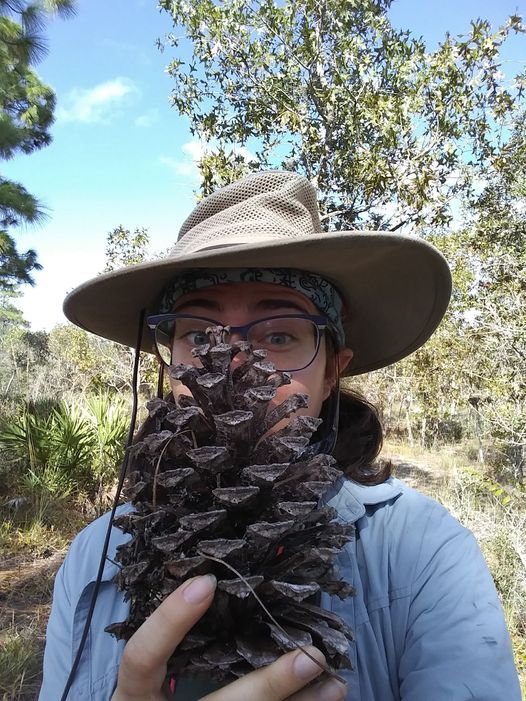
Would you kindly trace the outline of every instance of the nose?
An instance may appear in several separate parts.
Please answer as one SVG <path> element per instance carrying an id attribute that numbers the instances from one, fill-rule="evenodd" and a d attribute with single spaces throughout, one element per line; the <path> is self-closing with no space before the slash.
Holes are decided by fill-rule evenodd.
<path id="1" fill-rule="evenodd" d="M 244 363 L 247 359 L 247 353 L 242 351 L 236 354 L 231 361 L 230 365 L 232 370 L 236 369 L 238 367 Z"/>
<path id="2" fill-rule="evenodd" d="M 246 354 L 242 352 L 240 352 L 233 358 L 230 364 L 231 369 L 234 370 L 245 362 L 246 358 Z"/>

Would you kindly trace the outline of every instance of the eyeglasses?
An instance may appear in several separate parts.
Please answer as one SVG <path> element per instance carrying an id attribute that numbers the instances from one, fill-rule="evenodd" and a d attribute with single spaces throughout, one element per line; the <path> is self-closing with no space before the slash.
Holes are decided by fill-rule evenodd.
<path id="1" fill-rule="evenodd" d="M 321 339 L 328 325 L 328 320 L 325 316 L 303 315 L 280 315 L 256 320 L 242 326 L 226 326 L 227 337 L 237 336 L 242 340 L 249 342 L 254 348 L 267 350 L 267 359 L 275 365 L 277 370 L 290 372 L 302 370 L 313 362 L 318 352 Z M 156 348 L 160 358 L 167 365 L 182 363 L 200 365 L 200 361 L 191 354 L 193 348 L 206 346 L 209 342 L 209 337 L 206 331 L 210 326 L 224 325 L 213 319 L 197 316 L 173 313 L 157 315 L 148 317 L 147 324 L 154 334 Z"/>

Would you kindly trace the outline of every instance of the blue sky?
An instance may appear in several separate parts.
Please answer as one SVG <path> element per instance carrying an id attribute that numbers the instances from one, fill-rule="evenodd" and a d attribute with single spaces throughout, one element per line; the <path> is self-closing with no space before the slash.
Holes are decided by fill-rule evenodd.
<path id="1" fill-rule="evenodd" d="M 44 269 L 35 275 L 36 287 L 26 287 L 19 305 L 35 331 L 65 321 L 61 309 L 63 297 L 70 289 L 103 270 L 106 233 L 121 224 L 128 228 L 148 227 L 153 251 L 165 250 L 176 239 L 178 228 L 194 204 L 193 191 L 199 186 L 193 160 L 199 151 L 186 122 L 169 105 L 171 82 L 164 70 L 171 57 L 170 48 L 162 55 L 155 45 L 155 40 L 171 30 L 169 15 L 157 11 L 155 0 L 79 0 L 77 16 L 69 21 L 54 20 L 47 28 L 49 55 L 36 69 L 41 77 L 57 94 L 56 122 L 52 129 L 53 141 L 49 147 L 28 156 L 21 155 L 4 165 L 4 175 L 21 183 L 45 205 L 49 217 L 44 225 L 14 232 L 20 250 L 35 248 Z M 455 35 L 467 32 L 471 18 L 484 17 L 497 27 L 512 13 L 526 14 L 526 0 L 395 0 L 390 13 L 392 24 L 424 38 L 429 48 L 434 48 L 447 31 Z M 526 42 L 524 35 L 511 40 L 503 69 L 508 76 L 517 73 L 526 59 Z"/>

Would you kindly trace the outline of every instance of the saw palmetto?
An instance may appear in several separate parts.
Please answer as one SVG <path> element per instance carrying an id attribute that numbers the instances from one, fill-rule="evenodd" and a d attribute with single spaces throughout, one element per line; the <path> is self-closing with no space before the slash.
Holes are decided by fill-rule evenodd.
<path id="1" fill-rule="evenodd" d="M 336 522 L 333 508 L 318 506 L 320 497 L 342 474 L 330 455 L 311 455 L 305 450 L 322 420 L 298 414 L 276 431 L 278 424 L 308 404 L 306 395 L 294 394 L 270 409 L 279 387 L 291 381 L 289 374 L 277 371 L 265 358 L 265 352 L 242 342 L 226 344 L 222 327 L 209 329 L 209 344 L 193 351 L 197 365 L 173 365 L 169 374 L 188 388 L 193 396 L 180 396 L 176 403 L 157 399 L 147 404 L 153 430 L 131 448 L 130 462 L 132 471 L 127 495 L 134 505 L 134 511 L 118 517 L 114 523 L 132 538 L 118 549 L 117 558 L 121 568 L 115 581 L 131 604 L 128 620 L 108 626 L 108 631 L 127 640 L 168 594 L 191 576 L 213 572 L 219 581 L 212 606 L 173 653 L 168 666 L 169 674 L 230 680 L 273 661 L 286 651 L 311 643 L 322 649 L 332 669 L 350 667 L 348 651 L 352 633 L 340 618 L 316 604 L 321 591 L 344 598 L 352 593 L 350 585 L 339 579 L 335 563 L 338 552 L 352 536 L 352 526 Z M 232 358 L 242 352 L 244 361 L 233 369 Z"/>

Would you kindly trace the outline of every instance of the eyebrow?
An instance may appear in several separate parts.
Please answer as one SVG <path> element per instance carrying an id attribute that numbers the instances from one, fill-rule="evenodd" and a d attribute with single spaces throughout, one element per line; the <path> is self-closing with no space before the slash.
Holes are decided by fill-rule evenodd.
<path id="1" fill-rule="evenodd" d="M 304 314 L 309 312 L 301 304 L 289 299 L 276 299 L 273 298 L 269 299 L 263 299 L 256 305 L 256 309 L 269 310 L 275 310 L 283 308 L 293 309 L 298 311 Z"/>
<path id="2" fill-rule="evenodd" d="M 271 298 L 260 300 L 255 306 L 255 310 L 269 310 L 292 309 L 305 314 L 310 313 L 307 309 L 299 303 L 292 300 Z M 220 311 L 220 304 L 216 301 L 203 298 L 197 298 L 183 303 L 175 308 L 174 312 L 180 312 L 192 308 L 199 307 L 206 310 L 215 311 Z"/>
<path id="3" fill-rule="evenodd" d="M 176 305 L 173 312 L 178 312 L 183 311 L 189 308 L 198 307 L 214 311 L 219 311 L 220 308 L 218 303 L 208 299 L 197 298 L 197 299 L 190 300 L 180 305 Z"/>

